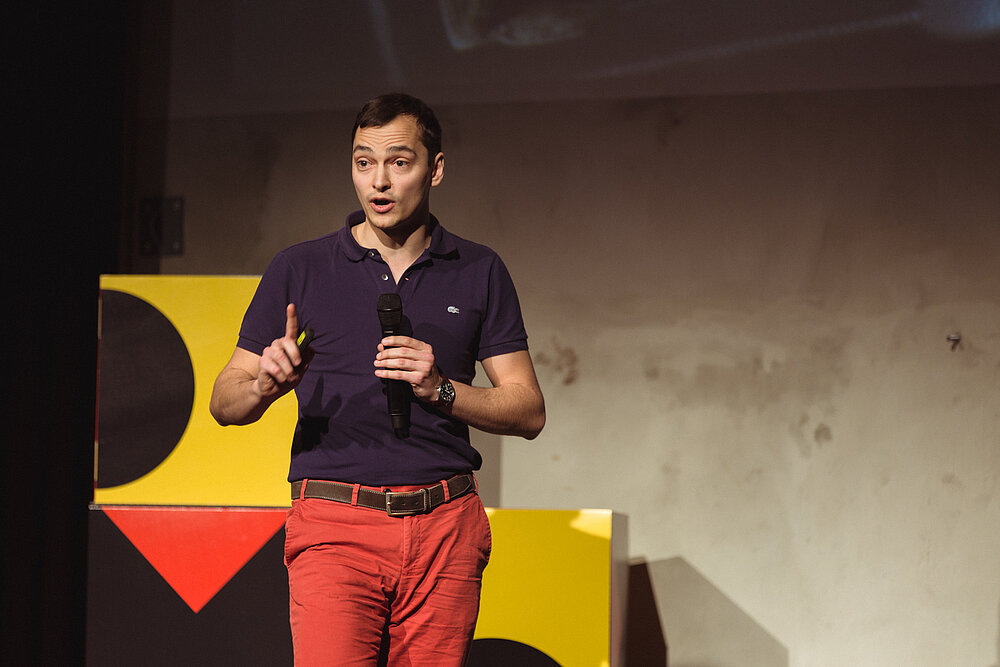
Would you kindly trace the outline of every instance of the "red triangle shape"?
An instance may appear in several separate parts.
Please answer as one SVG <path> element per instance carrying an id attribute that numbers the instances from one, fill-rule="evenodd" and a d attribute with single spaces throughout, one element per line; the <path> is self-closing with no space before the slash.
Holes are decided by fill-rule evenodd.
<path id="1" fill-rule="evenodd" d="M 194 612 L 198 613 L 281 527 L 285 521 L 286 509 L 274 509 L 118 506 L 101 509 Z"/>

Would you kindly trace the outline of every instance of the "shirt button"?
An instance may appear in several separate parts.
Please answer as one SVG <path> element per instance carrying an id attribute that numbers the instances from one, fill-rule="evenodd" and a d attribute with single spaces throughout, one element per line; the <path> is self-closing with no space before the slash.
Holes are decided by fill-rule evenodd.
<path id="1" fill-rule="evenodd" d="M 368 252 L 368 256 L 371 257 L 375 257 L 375 253 L 376 254 L 374 250 L 369 250 Z"/>
<path id="2" fill-rule="evenodd" d="M 383 281 L 387 281 L 388 279 L 388 275 L 384 273 L 382 275 L 381 273 L 381 278 Z"/>

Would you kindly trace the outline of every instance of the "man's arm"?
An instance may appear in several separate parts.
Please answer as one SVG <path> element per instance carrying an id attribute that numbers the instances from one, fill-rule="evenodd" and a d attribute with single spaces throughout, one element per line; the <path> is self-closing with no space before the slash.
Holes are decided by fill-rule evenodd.
<path id="1" fill-rule="evenodd" d="M 455 398 L 451 406 L 440 408 L 455 418 L 477 429 L 500 435 L 515 435 L 531 439 L 537 436 L 545 424 L 544 400 L 537 380 L 529 353 L 524 350 L 486 358 L 482 364 L 493 386 L 485 388 L 454 382 Z M 437 386 L 445 379 L 435 362 L 431 346 L 416 339 L 399 336 L 383 339 L 375 363 L 377 376 L 381 378 L 409 381 L 416 399 L 432 403 L 437 397 Z"/>
<path id="2" fill-rule="evenodd" d="M 256 422 L 272 403 L 298 385 L 311 357 L 311 350 L 307 349 L 304 356 L 297 346 L 298 322 L 294 304 L 289 304 L 286 309 L 286 331 L 283 337 L 275 340 L 259 355 L 242 348 L 237 347 L 229 361 L 217 377 L 210 402 L 210 412 L 220 425 L 242 425 Z"/>
<path id="3" fill-rule="evenodd" d="M 537 380 L 529 353 L 525 350 L 483 359 L 482 365 L 494 387 L 488 389 L 454 382 L 456 396 L 450 412 L 455 418 L 474 427 L 487 432 L 504 435 L 515 435 L 531 439 L 535 438 L 544 427 L 546 416 L 543 396 Z"/>

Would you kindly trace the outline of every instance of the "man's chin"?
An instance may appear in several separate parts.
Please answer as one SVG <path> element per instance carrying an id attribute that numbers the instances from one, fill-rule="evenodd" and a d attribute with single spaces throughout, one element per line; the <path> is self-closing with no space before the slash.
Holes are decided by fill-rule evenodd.
<path id="1" fill-rule="evenodd" d="M 368 216 L 368 221 L 372 226 L 382 230 L 389 230 L 399 226 L 400 222 L 395 216 L 385 214 L 381 215 L 376 214 Z"/>
<path id="2" fill-rule="evenodd" d="M 367 222 L 375 229 L 394 236 L 399 234 L 408 235 L 418 228 L 422 223 L 421 217 L 418 211 L 406 217 L 399 209 L 395 208 L 385 213 L 378 213 L 370 209 L 365 210 Z"/>
<path id="3" fill-rule="evenodd" d="M 367 221 L 373 228 L 381 232 L 394 237 L 407 236 L 413 232 L 420 226 L 419 222 L 412 219 L 401 219 L 397 216 L 381 215 L 383 216 L 370 216 Z"/>

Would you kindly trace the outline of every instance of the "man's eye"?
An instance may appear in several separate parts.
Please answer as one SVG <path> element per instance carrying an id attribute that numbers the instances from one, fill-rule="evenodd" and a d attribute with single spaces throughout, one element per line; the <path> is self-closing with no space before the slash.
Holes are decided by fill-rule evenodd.
<path id="1" fill-rule="evenodd" d="M 399 159 L 401 160 L 395 160 L 395 166 L 398 167 L 404 167 L 408 165 L 407 161 Z"/>
<path id="2" fill-rule="evenodd" d="M 359 160 L 356 163 L 359 168 L 366 168 L 369 164 L 370 163 L 366 160 L 363 159 Z"/>

